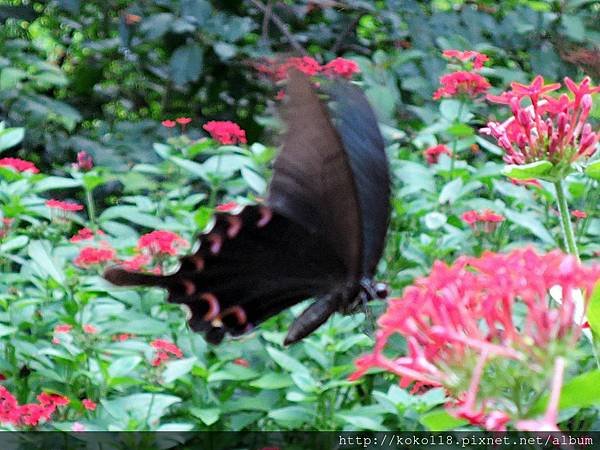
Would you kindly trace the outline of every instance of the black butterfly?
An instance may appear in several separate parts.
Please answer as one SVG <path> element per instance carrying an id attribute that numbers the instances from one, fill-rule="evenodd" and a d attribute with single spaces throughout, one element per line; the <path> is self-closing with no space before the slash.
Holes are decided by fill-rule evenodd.
<path id="1" fill-rule="evenodd" d="M 284 344 L 296 342 L 314 331 L 336 311 L 349 313 L 362 301 L 385 297 L 384 287 L 373 282 L 372 277 L 382 253 L 389 219 L 390 185 L 388 163 L 375 115 L 361 91 L 347 82 L 333 81 L 328 89 L 331 116 L 306 77 L 298 72 L 291 72 L 286 90 L 287 102 L 283 114 L 287 127 L 282 149 L 276 160 L 266 205 L 247 206 L 237 214 L 216 213 L 214 228 L 199 237 L 200 247 L 194 254 L 181 258 L 181 266 L 174 274 L 162 276 L 129 272 L 119 267 L 109 268 L 103 276 L 113 284 L 158 286 L 168 289 L 168 301 L 186 304 L 191 310 L 190 327 L 197 331 L 203 331 L 208 342 L 219 343 L 226 334 L 240 335 L 272 316 L 308 298 L 317 299 L 292 323 Z"/>

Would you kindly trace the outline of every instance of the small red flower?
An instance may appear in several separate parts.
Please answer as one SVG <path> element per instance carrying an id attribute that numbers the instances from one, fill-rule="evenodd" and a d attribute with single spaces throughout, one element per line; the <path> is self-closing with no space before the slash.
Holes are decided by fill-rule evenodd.
<path id="1" fill-rule="evenodd" d="M 74 432 L 82 432 L 86 431 L 86 429 L 84 425 L 79 422 L 74 422 L 72 425 L 71 430 Z"/>
<path id="2" fill-rule="evenodd" d="M 89 246 L 81 249 L 78 255 L 74 260 L 74 264 L 79 267 L 84 268 L 88 268 L 93 265 L 102 264 L 113 260 L 116 258 L 116 254 L 115 250 L 109 247 L 100 248 L 90 247 Z"/>
<path id="3" fill-rule="evenodd" d="M 560 88 L 561 87 L 560 83 L 555 83 L 547 85 L 544 84 L 544 79 L 541 75 L 537 75 L 534 79 L 531 84 L 527 85 L 516 82 L 512 82 L 511 85 L 513 95 L 520 99 L 526 97 L 531 98 L 533 104 L 536 104 L 541 95 L 551 92 Z"/>
<path id="4" fill-rule="evenodd" d="M 578 219 L 584 219 L 587 217 L 587 213 L 585 211 L 577 210 L 573 210 L 571 214 L 572 214 L 572 216 Z"/>
<path id="5" fill-rule="evenodd" d="M 145 254 L 139 254 L 131 259 L 123 261 L 120 263 L 123 268 L 130 271 L 140 271 L 150 264 L 152 263 L 152 256 Z"/>
<path id="6" fill-rule="evenodd" d="M 94 231 L 89 228 L 82 228 L 74 235 L 70 238 L 70 242 L 75 243 L 86 240 L 89 240 L 94 238 Z M 97 230 L 96 234 L 100 235 L 104 235 L 105 233 L 101 230 Z"/>
<path id="7" fill-rule="evenodd" d="M 77 161 L 75 165 L 75 167 L 82 171 L 87 171 L 91 170 L 94 166 L 93 159 L 91 155 L 84 151 L 81 151 L 77 153 Z"/>
<path id="8" fill-rule="evenodd" d="M 43 392 L 36 397 L 42 406 L 51 406 L 49 405 L 58 406 L 62 406 L 66 405 L 70 403 L 68 397 L 57 394 L 52 394 L 45 392 Z"/>
<path id="9" fill-rule="evenodd" d="M 78 204 L 73 202 L 62 201 L 51 199 L 45 202 L 46 206 L 53 209 L 58 209 L 67 212 L 79 211 L 83 209 L 83 205 Z"/>
<path id="10" fill-rule="evenodd" d="M 246 134 L 244 130 L 240 128 L 238 124 L 230 121 L 211 121 L 202 126 L 211 136 L 215 140 L 224 145 L 228 145 L 240 143 L 247 144 Z"/>
<path id="11" fill-rule="evenodd" d="M 87 334 L 96 334 L 98 333 L 98 329 L 93 325 L 89 324 L 84 324 L 83 327 L 83 331 Z"/>
<path id="12" fill-rule="evenodd" d="M 134 335 L 127 333 L 123 333 L 113 336 L 113 340 L 120 342 L 123 342 L 128 340 Z"/>
<path id="13" fill-rule="evenodd" d="M 192 119 L 187 117 L 178 117 L 180 118 L 176 118 L 176 122 L 181 125 L 186 125 L 190 123 L 191 123 Z"/>
<path id="14" fill-rule="evenodd" d="M 162 125 L 167 128 L 172 128 L 176 126 L 176 122 L 172 120 L 165 120 L 161 122 Z"/>
<path id="15" fill-rule="evenodd" d="M 249 361 L 243 358 L 236 358 L 233 362 L 234 364 L 248 368 L 250 365 Z"/>
<path id="16" fill-rule="evenodd" d="M 165 352 L 158 351 L 156 355 L 151 362 L 152 366 L 156 367 L 160 366 L 163 362 L 165 362 L 169 359 L 169 355 Z"/>
<path id="17" fill-rule="evenodd" d="M 68 333 L 72 330 L 72 326 L 67 324 L 61 324 L 54 327 L 54 333 Z"/>
<path id="18" fill-rule="evenodd" d="M 453 152 L 446 145 L 442 144 L 438 144 L 438 145 L 427 148 L 423 153 L 428 164 L 435 164 L 438 162 L 440 154 L 445 154 L 451 156 Z"/>
<path id="19" fill-rule="evenodd" d="M 82 400 L 82 403 L 85 409 L 89 411 L 93 411 L 97 408 L 97 404 L 93 401 L 87 398 Z"/>
<path id="20" fill-rule="evenodd" d="M 39 169 L 32 163 L 28 161 L 17 158 L 6 157 L 0 159 L 0 167 L 7 167 L 19 172 L 39 173 Z"/>
<path id="21" fill-rule="evenodd" d="M 183 353 L 179 347 L 175 344 L 169 341 L 162 339 L 155 339 L 149 344 L 154 348 L 158 350 L 163 351 L 174 356 L 178 358 L 183 358 Z"/>
<path id="22" fill-rule="evenodd" d="M 497 223 L 501 222 L 505 220 L 504 216 L 498 214 L 491 210 L 487 209 L 481 212 L 479 216 L 479 220 L 483 222 L 493 223 Z"/>
<path id="23" fill-rule="evenodd" d="M 533 186 L 542 189 L 543 187 L 540 182 L 534 179 L 516 179 L 510 178 L 511 183 L 516 184 L 514 185 Z"/>
<path id="24" fill-rule="evenodd" d="M 464 212 L 461 216 L 461 219 L 466 223 L 471 226 L 474 226 L 479 220 L 479 214 L 478 212 L 474 210 Z"/>
<path id="25" fill-rule="evenodd" d="M 125 23 L 128 25 L 133 25 L 139 23 L 142 19 L 143 18 L 138 15 L 132 14 L 126 14 L 125 17 Z"/>
<path id="26" fill-rule="evenodd" d="M 223 212 L 229 212 L 235 210 L 240 206 L 237 202 L 232 201 L 230 202 L 224 203 L 216 206 L 214 211 Z"/>
<path id="27" fill-rule="evenodd" d="M 324 74 L 330 77 L 334 76 L 338 76 L 349 79 L 355 74 L 361 72 L 357 63 L 351 60 L 344 58 L 338 57 L 323 66 L 322 71 Z"/>
<path id="28" fill-rule="evenodd" d="M 475 51 L 443 50 L 443 56 L 448 59 L 456 59 L 462 62 L 468 62 L 472 61 L 474 71 L 482 68 L 485 62 L 489 60 L 488 56 L 484 54 Z"/>
<path id="29" fill-rule="evenodd" d="M 147 250 L 150 255 L 169 255 L 174 256 L 180 248 L 185 248 L 189 247 L 189 243 L 176 233 L 164 230 L 157 230 L 150 233 L 144 234 L 139 238 L 137 246 L 138 250 Z"/>
<path id="30" fill-rule="evenodd" d="M 462 95 L 466 95 L 470 97 L 476 97 L 481 94 L 484 94 L 491 86 L 486 78 L 477 73 L 465 71 L 458 71 L 440 76 L 440 81 L 441 87 L 434 93 L 433 98 L 434 100 L 438 100 L 444 97 L 454 97 Z"/>

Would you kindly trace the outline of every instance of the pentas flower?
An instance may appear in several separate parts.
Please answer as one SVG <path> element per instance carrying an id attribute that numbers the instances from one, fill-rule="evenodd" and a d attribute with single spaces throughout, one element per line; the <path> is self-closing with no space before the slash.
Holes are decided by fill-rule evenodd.
<path id="1" fill-rule="evenodd" d="M 360 72 L 360 69 L 357 63 L 351 60 L 344 58 L 338 57 L 326 64 L 322 68 L 322 73 L 329 77 L 335 77 L 337 76 L 348 79 L 352 78 L 353 75 Z"/>
<path id="2" fill-rule="evenodd" d="M 10 229 L 13 223 L 13 219 L 11 218 L 2 218 L 0 221 L 0 239 L 4 238 L 10 231 Z"/>
<path id="3" fill-rule="evenodd" d="M 172 120 L 165 120 L 160 123 L 166 128 L 173 128 L 176 126 L 176 122 Z"/>
<path id="4" fill-rule="evenodd" d="M 70 242 L 75 243 L 80 242 L 86 240 L 90 240 L 94 238 L 95 234 L 93 230 L 85 227 L 81 229 L 74 235 L 69 239 Z M 97 230 L 96 233 L 98 235 L 105 235 L 105 233 L 101 230 Z"/>
<path id="5" fill-rule="evenodd" d="M 493 232 L 497 226 L 497 224 L 505 220 L 505 217 L 488 209 L 486 209 L 480 212 L 474 210 L 466 211 L 461 215 L 461 219 L 466 223 L 473 229 L 478 229 L 478 224 L 483 224 L 483 230 L 486 232 Z"/>
<path id="6" fill-rule="evenodd" d="M 266 72 L 271 74 L 277 81 L 287 78 L 288 71 L 291 69 L 297 70 L 309 76 L 313 76 L 320 72 L 322 69 L 318 61 L 311 57 L 305 56 L 303 57 L 292 57 L 280 64 L 276 65 Z"/>
<path id="7" fill-rule="evenodd" d="M 587 214 L 585 211 L 577 210 L 573 210 L 571 213 L 573 217 L 577 218 L 578 219 L 583 219 L 587 218 Z"/>
<path id="8" fill-rule="evenodd" d="M 87 334 L 96 334 L 98 333 L 98 329 L 93 325 L 89 324 L 84 324 L 82 328 L 83 328 L 83 331 Z"/>
<path id="9" fill-rule="evenodd" d="M 129 333 L 123 333 L 113 336 L 113 340 L 120 342 L 124 342 L 130 339 L 133 335 Z"/>
<path id="10" fill-rule="evenodd" d="M 191 123 L 192 119 L 187 117 L 178 117 L 180 118 L 176 118 L 176 122 L 181 125 L 184 126 L 190 123 Z"/>
<path id="11" fill-rule="evenodd" d="M 248 368 L 250 365 L 249 361 L 243 358 L 237 358 L 233 360 L 233 362 L 234 364 Z"/>
<path id="12" fill-rule="evenodd" d="M 109 247 L 98 248 L 89 246 L 81 249 L 78 255 L 74 260 L 75 265 L 82 268 L 88 268 L 92 266 L 101 264 L 115 260 L 116 256 L 115 250 Z"/>
<path id="13" fill-rule="evenodd" d="M 0 167 L 5 167 L 10 168 L 16 171 L 21 172 L 39 173 L 39 169 L 32 163 L 28 161 L 17 158 L 6 157 L 0 159 Z"/>
<path id="14" fill-rule="evenodd" d="M 466 71 L 459 71 L 447 74 L 440 77 L 440 81 L 441 87 L 434 92 L 433 97 L 434 100 L 438 100 L 444 97 L 449 97 L 466 96 L 474 98 L 486 92 L 491 86 L 486 78 L 477 73 Z"/>
<path id="15" fill-rule="evenodd" d="M 83 209 L 83 205 L 73 202 L 54 200 L 56 199 L 50 199 L 45 202 L 46 206 L 52 209 L 57 209 L 66 212 L 70 212 L 79 211 Z"/>
<path id="16" fill-rule="evenodd" d="M 538 75 L 530 85 L 512 83 L 510 90 L 498 96 L 487 95 L 489 101 L 509 105 L 513 116 L 504 122 L 490 122 L 479 131 L 495 138 L 501 148 L 505 151 L 504 160 L 507 164 L 521 165 L 541 161 L 549 161 L 556 167 L 559 175 L 570 170 L 570 164 L 579 159 L 588 158 L 595 153 L 597 144 L 600 139 L 600 133 L 592 130 L 591 124 L 587 123 L 592 105 L 592 93 L 600 91 L 600 87 L 592 87 L 590 79 L 586 77 L 579 85 L 565 77 L 565 83 L 574 98 L 570 99 L 565 93 L 555 99 L 547 94 L 560 88 L 560 83 L 545 85 L 542 77 Z M 529 105 L 522 105 L 526 99 Z"/>
<path id="17" fill-rule="evenodd" d="M 247 144 L 246 134 L 244 130 L 240 128 L 238 124 L 230 121 L 211 121 L 202 126 L 211 136 L 215 140 L 224 145 L 228 145 L 240 143 Z"/>
<path id="18" fill-rule="evenodd" d="M 240 207 L 238 203 L 234 201 L 231 201 L 226 203 L 220 204 L 215 207 L 215 211 L 222 212 L 230 212 L 235 210 Z"/>
<path id="19" fill-rule="evenodd" d="M 443 144 L 439 144 L 428 148 L 423 152 L 423 154 L 428 164 L 436 164 L 439 160 L 440 155 L 445 154 L 451 157 L 452 153 L 450 148 Z"/>
<path id="20" fill-rule="evenodd" d="M 518 249 L 506 254 L 485 253 L 479 258 L 462 256 L 451 267 L 439 261 L 434 264 L 429 276 L 419 279 L 404 291 L 402 298 L 389 301 L 387 310 L 379 319 L 374 352 L 356 360 L 357 371 L 349 377 L 354 381 L 371 368 L 382 368 L 401 377 L 401 385 L 405 387 L 414 382 L 444 387 L 453 400 L 445 406 L 451 414 L 491 430 L 504 430 L 509 419 L 517 429 L 527 429 L 530 424 L 521 421 L 535 419 L 527 416 L 536 399 L 550 387 L 553 400 L 560 392 L 565 365 L 574 354 L 573 350 L 581 333 L 581 327 L 576 320 L 576 290 L 580 289 L 586 302 L 600 278 L 600 265 L 585 268 L 574 256 L 555 251 L 540 255 L 532 249 Z M 405 338 L 407 351 L 405 355 L 391 356 L 387 348 L 388 340 L 397 333 Z M 556 430 L 558 401 L 550 401 L 545 416 L 538 421 Z M 559 303 L 551 300 L 549 290 L 560 287 L 563 300 Z M 515 398 L 514 392 L 526 393 Z"/>
<path id="21" fill-rule="evenodd" d="M 77 153 L 77 162 L 74 164 L 75 168 L 76 168 L 82 171 L 87 171 L 91 170 L 94 166 L 93 160 L 92 156 L 85 152 L 85 151 L 81 151 Z"/>
<path id="22" fill-rule="evenodd" d="M 151 363 L 152 366 L 157 367 L 163 363 L 169 360 L 170 356 L 168 355 L 172 355 L 178 358 L 183 358 L 183 353 L 179 347 L 173 343 L 169 341 L 162 339 L 155 339 L 149 344 L 158 351 L 157 352 Z"/>
<path id="23" fill-rule="evenodd" d="M 462 51 L 449 49 L 442 52 L 443 56 L 447 59 L 455 59 L 463 63 L 472 63 L 473 69 L 476 70 L 480 70 L 483 66 L 485 62 L 489 60 L 489 58 L 487 55 L 480 53 L 476 51 Z"/>
<path id="24" fill-rule="evenodd" d="M 91 400 L 86 398 L 82 400 L 82 403 L 85 409 L 89 411 L 93 411 L 96 410 L 98 404 Z"/>
<path id="25" fill-rule="evenodd" d="M 138 239 L 137 249 L 141 251 L 146 251 L 152 256 L 168 255 L 172 256 L 176 255 L 179 249 L 189 247 L 189 243 L 176 233 L 164 230 L 157 230 L 143 235 Z"/>
<path id="26" fill-rule="evenodd" d="M 63 333 L 68 333 L 72 330 L 72 326 L 67 324 L 61 324 L 54 327 L 54 333 L 58 333 L 56 334 Z"/>
<path id="27" fill-rule="evenodd" d="M 56 394 L 43 393 L 37 396 L 39 404 L 32 403 L 20 405 L 16 399 L 4 386 L 0 386 L 0 422 L 18 427 L 34 427 L 38 425 L 42 422 L 48 421 L 57 408 L 57 407 L 65 405 L 69 403 L 69 398 Z"/>
<path id="28" fill-rule="evenodd" d="M 84 425 L 79 422 L 74 422 L 72 425 L 71 430 L 74 432 L 82 432 L 86 431 L 86 429 Z"/>

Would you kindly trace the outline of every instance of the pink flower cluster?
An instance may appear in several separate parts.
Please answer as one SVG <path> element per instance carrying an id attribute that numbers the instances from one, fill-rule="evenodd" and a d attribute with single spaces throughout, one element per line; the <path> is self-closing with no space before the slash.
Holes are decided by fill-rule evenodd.
<path id="1" fill-rule="evenodd" d="M 231 145 L 239 143 L 247 144 L 246 132 L 237 124 L 230 121 L 210 121 L 202 126 L 211 136 L 215 140 L 224 145 Z"/>
<path id="2" fill-rule="evenodd" d="M 0 167 L 7 167 L 12 169 L 18 172 L 22 172 L 39 173 L 39 169 L 35 165 L 29 161 L 23 160 L 18 158 L 6 157 L 0 159 Z"/>
<path id="3" fill-rule="evenodd" d="M 94 239 L 95 235 L 102 236 L 106 234 L 102 230 L 98 230 L 95 232 L 89 228 L 85 227 L 77 231 L 77 233 L 70 238 L 70 242 L 75 243 L 87 240 Z"/>
<path id="4" fill-rule="evenodd" d="M 581 332 L 581 326 L 576 323 L 574 289 L 580 289 L 587 300 L 600 277 L 600 265 L 585 268 L 574 256 L 555 251 L 540 255 L 532 249 L 518 249 L 506 254 L 485 253 L 479 258 L 462 256 L 451 267 L 441 262 L 435 263 L 428 277 L 419 279 L 404 291 L 402 298 L 390 300 L 387 311 L 379 318 L 374 352 L 356 360 L 357 371 L 350 378 L 355 380 L 371 368 L 382 368 L 400 376 L 402 387 L 417 382 L 433 386 L 443 386 L 454 400 L 447 408 L 451 414 L 491 430 L 503 430 L 509 420 L 514 421 L 517 429 L 529 429 L 533 426 L 556 430 L 558 399 L 565 365 Z M 518 405 L 512 393 L 524 389 L 541 394 L 547 390 L 549 384 L 552 392 L 546 415 L 534 424 L 523 421 L 532 405 L 530 396 L 520 398 Z M 390 338 L 396 334 L 402 335 L 406 341 L 407 355 L 389 356 L 386 347 Z M 561 287 L 562 299 L 560 303 L 549 300 L 549 289 Z"/>
<path id="5" fill-rule="evenodd" d="M 492 232 L 496 229 L 497 225 L 505 220 L 505 217 L 488 209 L 479 212 L 475 210 L 470 210 L 465 212 L 461 215 L 461 219 L 466 223 L 474 230 L 478 229 L 479 224 L 483 226 L 483 231 L 488 233 Z"/>
<path id="6" fill-rule="evenodd" d="M 177 255 L 179 249 L 189 247 L 189 243 L 176 233 L 164 230 L 156 230 L 141 236 L 138 241 L 137 249 L 141 251 L 147 251 L 151 256 L 164 255 L 168 255 L 173 256 Z"/>
<path id="7" fill-rule="evenodd" d="M 20 405 L 16 399 L 4 386 L 0 386 L 0 422 L 18 427 L 34 427 L 41 423 L 49 420 L 58 407 L 69 404 L 69 398 L 56 394 L 51 394 L 44 392 L 37 396 L 38 403 L 31 403 Z"/>
<path id="8" fill-rule="evenodd" d="M 265 62 L 254 65 L 258 71 L 271 77 L 276 81 L 286 80 L 289 69 L 295 69 L 309 76 L 321 74 L 331 78 L 338 77 L 349 79 L 355 74 L 360 72 L 358 64 L 351 60 L 340 57 L 334 59 L 322 66 L 312 57 L 305 56 L 303 57 L 291 57 L 282 62 L 277 62 L 273 60 L 265 60 Z"/>
<path id="9" fill-rule="evenodd" d="M 174 128 L 178 123 L 181 127 L 183 132 L 184 131 L 185 131 L 186 126 L 190 123 L 191 123 L 192 119 L 188 117 L 179 117 L 174 120 L 166 119 L 168 120 L 164 120 L 160 123 L 166 128 Z"/>
<path id="10" fill-rule="evenodd" d="M 495 138 L 505 153 L 504 159 L 506 163 L 520 165 L 545 160 L 557 165 L 569 167 L 575 160 L 592 156 L 600 139 L 600 132 L 594 132 L 590 123 L 586 123 L 592 107 L 592 94 L 600 91 L 600 87 L 592 87 L 590 77 L 585 77 L 578 85 L 567 77 L 564 81 L 571 95 L 563 94 L 558 97 L 553 97 L 547 94 L 560 88 L 560 83 L 545 85 L 543 77 L 538 75 L 529 86 L 513 82 L 510 90 L 498 96 L 488 95 L 488 100 L 510 106 L 513 116 L 503 123 L 491 122 L 479 131 Z"/>
<path id="11" fill-rule="evenodd" d="M 151 365 L 157 367 L 168 360 L 169 360 L 171 354 L 177 358 L 183 358 L 183 353 L 179 347 L 175 344 L 169 341 L 162 339 L 155 339 L 149 344 L 154 348 L 158 351 L 157 352 L 154 358 L 151 362 Z"/>
<path id="12" fill-rule="evenodd" d="M 116 253 L 114 249 L 108 246 L 104 246 L 99 248 L 88 246 L 81 249 L 78 255 L 74 260 L 75 265 L 82 268 L 89 268 L 90 266 L 99 265 L 116 259 Z"/>
<path id="13" fill-rule="evenodd" d="M 92 170 L 94 166 L 93 157 L 84 151 L 77 152 L 77 162 L 73 164 L 74 168 L 84 172 Z"/>
<path id="14" fill-rule="evenodd" d="M 440 76 L 440 83 L 441 87 L 436 90 L 433 95 L 433 100 L 438 100 L 444 97 L 450 98 L 460 96 L 476 97 L 486 92 L 491 86 L 487 79 L 477 72 L 483 67 L 483 63 L 488 60 L 487 56 L 475 51 L 446 50 L 442 53 L 445 58 L 458 60 L 462 65 L 463 69 Z"/>
<path id="15" fill-rule="evenodd" d="M 83 205 L 73 202 L 54 200 L 56 199 L 50 199 L 45 202 L 46 206 L 52 209 L 56 209 L 65 212 L 71 212 L 83 210 Z"/>
<path id="16" fill-rule="evenodd" d="M 423 154 L 428 164 L 433 165 L 431 164 L 436 164 L 439 160 L 440 155 L 445 154 L 451 157 L 452 153 L 450 148 L 443 144 L 439 144 L 428 148 L 423 152 Z"/>

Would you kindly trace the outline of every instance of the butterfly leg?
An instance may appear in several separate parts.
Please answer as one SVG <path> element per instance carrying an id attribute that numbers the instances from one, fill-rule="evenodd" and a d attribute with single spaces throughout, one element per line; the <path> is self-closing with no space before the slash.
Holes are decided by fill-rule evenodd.
<path id="1" fill-rule="evenodd" d="M 337 293 L 325 296 L 318 299 L 298 316 L 291 326 L 284 341 L 284 345 L 288 345 L 296 342 L 302 339 L 311 333 L 324 323 L 338 308 L 342 298 L 341 293 Z"/>

